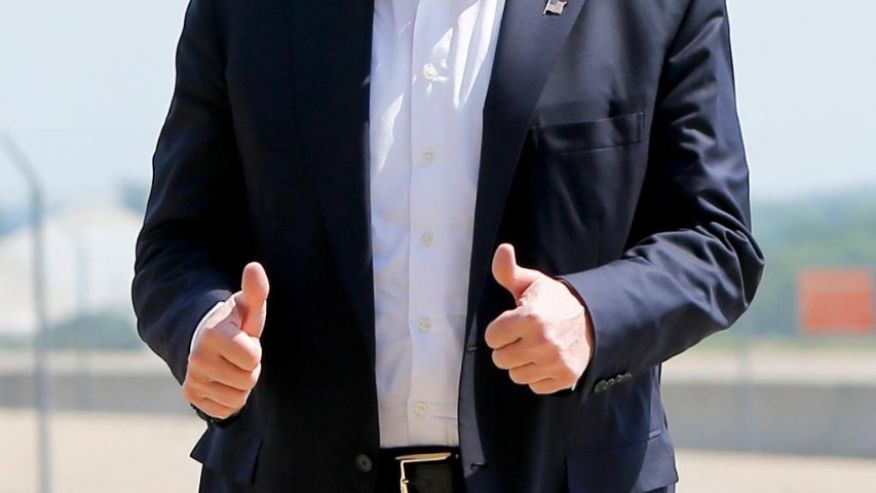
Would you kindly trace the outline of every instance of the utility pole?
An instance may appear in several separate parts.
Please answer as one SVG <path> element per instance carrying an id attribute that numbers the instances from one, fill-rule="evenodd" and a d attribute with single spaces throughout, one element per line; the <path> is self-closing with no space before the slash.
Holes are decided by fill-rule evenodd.
<path id="1" fill-rule="evenodd" d="M 9 157 L 12 163 L 24 175 L 29 191 L 32 234 L 33 288 L 34 306 L 37 324 L 34 339 L 34 356 L 33 360 L 37 415 L 37 424 L 39 493 L 52 493 L 49 435 L 50 391 L 51 384 L 47 367 L 48 335 L 47 313 L 45 295 L 45 281 L 46 277 L 44 255 L 44 236 L 43 231 L 44 201 L 41 186 L 33 166 L 24 153 L 11 136 L 5 132 L 0 134 L 0 145 Z"/>
<path id="2" fill-rule="evenodd" d="M 74 252 L 75 260 L 74 293 L 73 292 L 75 320 L 85 320 L 89 313 L 90 271 L 90 257 L 83 235 L 73 226 L 72 228 L 62 230 L 69 240 Z M 79 410 L 87 410 L 91 408 L 91 387 L 90 383 L 88 350 L 83 342 L 80 328 L 77 324 L 72 335 L 72 347 L 74 359 L 75 375 L 75 407 Z"/>

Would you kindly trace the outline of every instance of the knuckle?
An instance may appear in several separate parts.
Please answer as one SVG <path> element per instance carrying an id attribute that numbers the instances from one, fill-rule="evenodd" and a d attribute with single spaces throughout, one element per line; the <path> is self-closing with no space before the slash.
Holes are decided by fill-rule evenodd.
<path id="1" fill-rule="evenodd" d="M 575 380 L 574 376 L 572 371 L 567 368 L 563 368 L 555 377 L 559 384 L 563 386 L 569 386 L 573 384 Z"/>
<path id="2" fill-rule="evenodd" d="M 544 357 L 545 362 L 553 366 L 562 365 L 562 360 L 560 354 L 555 345 L 550 342 L 546 347 L 547 350 Z"/>
<path id="3" fill-rule="evenodd" d="M 188 359 L 188 367 L 189 371 L 200 371 L 203 367 L 204 363 L 204 359 L 203 351 L 197 348 L 191 352 Z"/>
<path id="4" fill-rule="evenodd" d="M 199 342 L 201 343 L 208 344 L 214 342 L 218 335 L 217 329 L 214 327 L 205 327 L 199 335 Z"/>
<path id="5" fill-rule="evenodd" d="M 190 403 L 194 403 L 196 399 L 196 396 L 191 386 L 188 381 L 183 384 L 181 391 L 183 398 Z"/>
<path id="6" fill-rule="evenodd" d="M 261 349 L 256 347 L 247 347 L 244 354 L 244 362 L 248 371 L 252 372 L 259 364 L 261 360 Z"/>
<path id="7" fill-rule="evenodd" d="M 543 315 L 537 312 L 534 316 L 534 322 L 533 320 L 534 329 L 543 334 L 547 334 L 550 327 L 549 320 Z"/>
<path id="8" fill-rule="evenodd" d="M 563 347 L 562 341 L 557 338 L 555 334 L 545 331 L 543 334 L 543 339 L 547 346 L 547 348 L 554 356 L 558 356 L 561 352 Z"/>
<path id="9" fill-rule="evenodd" d="M 545 395 L 553 393 L 551 389 L 547 384 L 534 384 L 530 386 L 530 387 L 535 394 L 541 395 Z"/>
<path id="10" fill-rule="evenodd" d="M 572 383 L 572 379 L 570 374 L 567 371 L 563 370 L 554 374 L 553 378 L 556 382 L 558 386 L 563 387 L 569 387 Z"/>
<path id="11" fill-rule="evenodd" d="M 257 340 L 253 340 L 247 335 L 242 333 L 235 337 L 234 342 L 238 349 L 240 361 L 246 371 L 252 371 L 260 364 L 262 355 L 262 349 Z"/>
<path id="12" fill-rule="evenodd" d="M 513 370 L 509 371 L 509 376 L 512 381 L 517 384 L 521 384 L 525 383 L 525 379 L 521 373 L 521 372 Z"/>
<path id="13" fill-rule="evenodd" d="M 233 402 L 233 408 L 238 408 L 236 409 L 242 408 L 245 404 L 248 398 L 248 392 L 241 391 L 237 393 L 232 400 Z"/>
<path id="14" fill-rule="evenodd" d="M 569 366 L 565 366 L 564 369 L 565 369 L 565 373 L 568 379 L 569 379 L 573 382 L 577 381 L 579 374 L 576 368 Z"/>
<path id="15" fill-rule="evenodd" d="M 260 374 L 259 369 L 261 367 L 257 367 L 256 369 L 248 373 L 246 379 L 246 384 L 249 389 L 254 388 L 258 382 Z"/>
<path id="16" fill-rule="evenodd" d="M 502 368 L 503 364 L 503 358 L 502 354 L 498 351 L 493 351 L 492 354 L 492 360 L 494 364 L 498 367 Z"/>
<path id="17" fill-rule="evenodd" d="M 484 339 L 486 343 L 489 347 L 495 347 L 496 343 L 496 330 L 495 322 L 491 322 L 487 327 L 484 334 Z"/>
<path id="18" fill-rule="evenodd" d="M 532 336 L 533 341 L 537 346 L 539 350 L 544 351 L 549 351 L 553 349 L 554 345 L 548 334 L 543 331 L 536 331 Z"/>

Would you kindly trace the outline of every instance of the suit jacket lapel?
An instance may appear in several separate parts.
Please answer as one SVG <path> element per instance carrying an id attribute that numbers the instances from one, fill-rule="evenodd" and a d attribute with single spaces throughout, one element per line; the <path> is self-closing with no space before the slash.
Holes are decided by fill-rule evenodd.
<path id="1" fill-rule="evenodd" d="M 288 16 L 292 35 L 295 69 L 304 73 L 295 80 L 298 114 L 293 117 L 300 127 L 296 129 L 304 144 L 303 161 L 307 163 L 322 211 L 336 264 L 346 292 L 357 313 L 359 328 L 373 358 L 374 354 L 374 311 L 370 232 L 368 155 L 369 81 L 372 38 L 373 0 L 335 0 L 328 9 L 315 11 L 303 2 L 288 2 Z"/>
<path id="2" fill-rule="evenodd" d="M 305 156 L 325 217 L 327 230 L 343 283 L 359 317 L 359 327 L 374 356 L 374 314 L 368 185 L 368 123 L 370 95 L 369 84 L 374 0 L 338 0 L 332 7 L 332 15 L 307 15 L 301 2 L 286 2 L 293 42 L 293 64 L 312 73 L 297 79 L 296 107 L 304 109 L 297 117 L 299 135 L 305 140 Z M 484 109 L 484 125 L 471 262 L 466 328 L 470 327 L 486 280 L 502 213 L 532 112 L 550 68 L 586 0 L 569 0 L 562 15 L 546 16 L 542 14 L 545 0 L 507 0 L 500 29 L 490 83 Z"/>
<path id="3" fill-rule="evenodd" d="M 484 109 L 483 136 L 475 216 L 466 325 L 470 329 L 487 278 L 501 218 L 532 113 L 548 74 L 586 0 L 569 0 L 561 15 L 542 15 L 545 0 L 506 0 L 490 82 Z M 466 338 L 471 341 L 473 333 Z"/>

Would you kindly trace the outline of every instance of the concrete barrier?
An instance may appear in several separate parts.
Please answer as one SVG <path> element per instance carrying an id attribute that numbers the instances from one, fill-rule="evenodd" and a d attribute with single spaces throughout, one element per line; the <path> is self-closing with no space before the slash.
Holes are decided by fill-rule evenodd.
<path id="1" fill-rule="evenodd" d="M 675 444 L 685 448 L 730 451 L 751 451 L 805 455 L 829 455 L 876 458 L 876 372 L 871 379 L 868 372 L 846 380 L 837 377 L 766 378 L 756 372 L 741 378 L 737 372 L 721 371 L 710 374 L 705 370 L 731 367 L 710 355 L 705 361 L 688 360 L 687 364 L 670 363 L 664 373 L 663 395 Z M 155 356 L 145 353 L 133 355 L 116 355 L 106 361 L 91 364 L 87 375 L 77 372 L 73 364 L 55 364 L 52 381 L 53 408 L 60 410 L 171 414 L 192 413 L 181 397 L 178 384 Z M 24 359 L 21 364 L 9 364 L 8 357 L 0 368 L 0 408 L 27 408 L 35 405 L 33 379 Z M 772 367 L 770 376 L 782 373 Z"/>
<path id="2" fill-rule="evenodd" d="M 750 451 L 807 455 L 829 455 L 867 457 L 876 457 L 876 385 L 850 384 L 805 384 L 789 382 L 755 382 L 751 384 L 720 382 L 667 382 L 662 388 L 673 438 L 678 445 L 686 448 L 734 451 Z"/>

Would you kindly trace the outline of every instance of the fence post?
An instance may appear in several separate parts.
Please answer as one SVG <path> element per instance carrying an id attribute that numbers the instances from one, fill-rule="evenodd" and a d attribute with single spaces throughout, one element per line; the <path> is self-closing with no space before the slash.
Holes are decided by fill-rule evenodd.
<path id="1" fill-rule="evenodd" d="M 0 143 L 14 165 L 24 176 L 29 190 L 32 234 L 33 284 L 34 306 L 37 324 L 34 340 L 34 367 L 37 419 L 38 461 L 39 493 L 51 493 L 50 428 L 49 424 L 51 385 L 47 364 L 48 342 L 48 332 L 45 290 L 44 233 L 43 229 L 44 203 L 41 184 L 30 161 L 11 136 L 5 132 L 0 134 Z"/>

